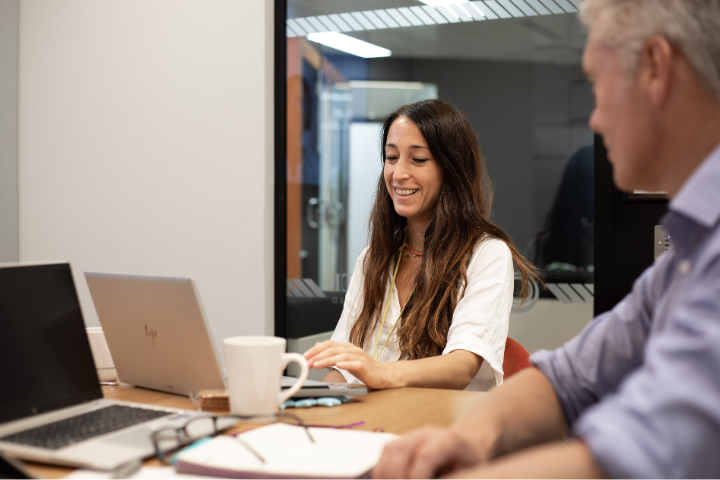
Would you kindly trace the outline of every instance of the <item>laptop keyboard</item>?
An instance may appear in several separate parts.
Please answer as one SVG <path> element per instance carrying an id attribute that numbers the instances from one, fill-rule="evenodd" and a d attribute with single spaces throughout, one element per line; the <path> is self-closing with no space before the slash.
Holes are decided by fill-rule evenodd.
<path id="1" fill-rule="evenodd" d="M 171 414 L 170 412 L 115 405 L 19 432 L 0 438 L 3 441 L 50 449 L 57 449 L 130 426 Z"/>

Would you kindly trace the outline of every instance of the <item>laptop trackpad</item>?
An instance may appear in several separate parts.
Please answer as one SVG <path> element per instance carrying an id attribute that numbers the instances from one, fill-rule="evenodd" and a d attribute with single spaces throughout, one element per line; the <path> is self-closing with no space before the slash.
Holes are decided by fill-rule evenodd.
<path id="1" fill-rule="evenodd" d="M 120 445 L 128 447 L 141 449 L 145 451 L 153 452 L 153 446 L 150 437 L 153 430 L 147 427 L 140 427 L 127 432 L 115 435 L 101 442 L 104 444 Z"/>
<path id="2" fill-rule="evenodd" d="M 154 451 L 150 439 L 151 429 L 141 427 L 131 431 L 120 433 L 102 440 L 98 439 L 79 443 L 63 449 L 62 454 L 62 459 L 90 468 L 101 470 L 111 470 L 127 462 L 151 456 Z"/>

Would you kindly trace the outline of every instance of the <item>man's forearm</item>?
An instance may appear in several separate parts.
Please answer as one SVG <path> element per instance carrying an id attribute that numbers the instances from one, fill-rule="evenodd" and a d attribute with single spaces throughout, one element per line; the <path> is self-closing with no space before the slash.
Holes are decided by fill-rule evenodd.
<path id="1" fill-rule="evenodd" d="M 484 396 L 468 415 L 452 427 L 477 448 L 480 459 L 487 460 L 530 446 L 565 438 L 568 430 L 560 403 L 550 382 L 541 371 L 535 368 L 527 368 Z"/>
<path id="2" fill-rule="evenodd" d="M 573 440 L 566 443 L 557 442 L 529 449 L 510 455 L 491 463 L 463 470 L 456 471 L 451 474 L 451 478 L 605 478 L 606 476 L 595 460 L 588 446 L 581 440 Z"/>

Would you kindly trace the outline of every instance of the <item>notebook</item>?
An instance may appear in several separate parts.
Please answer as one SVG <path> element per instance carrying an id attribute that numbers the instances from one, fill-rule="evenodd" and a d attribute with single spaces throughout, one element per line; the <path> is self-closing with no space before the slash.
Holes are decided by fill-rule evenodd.
<path id="1" fill-rule="evenodd" d="M 364 476 L 377 464 L 385 445 L 400 437 L 394 434 L 329 428 L 308 428 L 315 442 L 313 444 L 302 427 L 280 423 L 276 423 L 245 432 L 236 437 L 223 435 L 184 450 L 177 457 L 176 468 L 178 472 L 239 478 L 359 478 Z"/>

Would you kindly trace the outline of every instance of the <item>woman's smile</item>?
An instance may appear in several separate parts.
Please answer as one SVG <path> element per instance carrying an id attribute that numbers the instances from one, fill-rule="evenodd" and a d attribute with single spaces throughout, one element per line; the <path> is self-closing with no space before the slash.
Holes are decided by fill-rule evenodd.
<path id="1" fill-rule="evenodd" d="M 419 190 L 420 189 L 402 189 L 395 187 L 394 188 L 397 195 L 397 196 L 402 197 L 407 197 L 411 196 Z"/>

